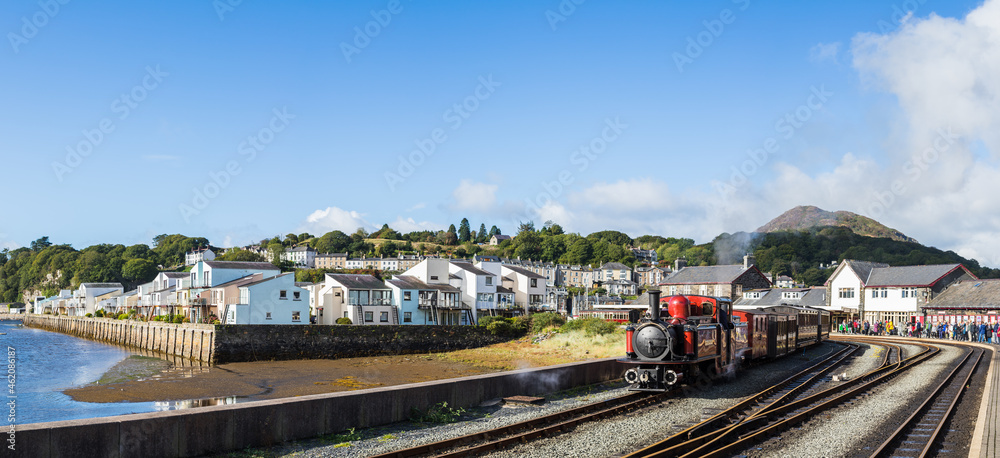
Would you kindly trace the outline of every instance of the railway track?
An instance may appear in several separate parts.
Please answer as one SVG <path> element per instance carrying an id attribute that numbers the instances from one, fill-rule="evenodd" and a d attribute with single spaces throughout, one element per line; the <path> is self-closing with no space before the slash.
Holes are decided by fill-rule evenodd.
<path id="1" fill-rule="evenodd" d="M 712 425 L 705 422 L 627 456 L 632 457 L 677 457 L 726 456 L 801 422 L 824 410 L 841 404 L 893 378 L 904 370 L 937 354 L 939 348 L 923 344 L 924 350 L 908 358 L 900 358 L 903 354 L 900 347 L 891 343 L 878 342 L 888 349 L 879 368 L 853 380 L 850 380 L 817 393 L 806 392 L 799 395 L 797 400 L 794 396 L 782 396 L 779 402 L 774 402 L 726 424 L 715 421 Z M 863 339 L 874 344 L 875 339 Z"/>
<path id="2" fill-rule="evenodd" d="M 419 456 L 452 457 L 468 456 L 502 448 L 511 444 L 524 442 L 564 432 L 584 422 L 593 421 L 621 414 L 658 403 L 683 391 L 679 388 L 668 392 L 655 394 L 635 392 L 616 398 L 589 404 L 553 414 L 491 430 L 395 451 L 375 456 L 381 458 L 398 458 Z"/>
<path id="3" fill-rule="evenodd" d="M 969 386 L 969 382 L 983 358 L 985 350 L 978 348 L 972 348 L 941 383 L 935 389 L 928 399 L 916 409 L 890 437 L 872 454 L 872 458 L 885 457 L 924 457 L 930 455 L 945 424 L 952 418 L 956 404 Z"/>

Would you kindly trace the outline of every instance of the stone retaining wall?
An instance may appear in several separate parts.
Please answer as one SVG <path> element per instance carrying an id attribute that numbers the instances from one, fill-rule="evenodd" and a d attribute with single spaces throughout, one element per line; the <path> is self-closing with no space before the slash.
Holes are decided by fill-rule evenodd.
<path id="1" fill-rule="evenodd" d="M 305 359 L 337 359 L 342 358 L 442 352 L 486 346 L 510 340 L 513 336 L 493 336 L 482 326 L 423 326 L 287 325 L 228 325 L 184 324 L 45 315 L 9 315 L 10 319 L 24 320 L 25 326 L 38 328 L 210 364 L 221 364 L 235 362 Z"/>
<path id="2" fill-rule="evenodd" d="M 119 320 L 108 318 L 92 318 L 28 314 L 12 318 L 23 320 L 25 326 L 42 329 L 129 347 L 153 351 L 173 356 L 210 363 L 214 363 L 215 343 L 215 325 L 185 323 L 181 324 Z"/>
<path id="3" fill-rule="evenodd" d="M 17 454 L 28 457 L 97 456 L 104 457 L 183 457 L 216 454 L 336 433 L 352 428 L 363 428 L 389 424 L 407 419 L 412 408 L 424 410 L 443 401 L 450 406 L 466 408 L 481 404 L 485 400 L 516 395 L 537 395 L 620 378 L 625 367 L 613 359 L 594 361 L 373 389 L 153 413 L 24 425 L 17 428 Z"/>

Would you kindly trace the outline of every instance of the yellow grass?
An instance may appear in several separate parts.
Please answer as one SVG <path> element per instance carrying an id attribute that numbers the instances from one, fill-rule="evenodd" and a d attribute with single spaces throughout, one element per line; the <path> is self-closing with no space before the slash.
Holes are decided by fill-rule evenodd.
<path id="1" fill-rule="evenodd" d="M 602 336 L 586 336 L 583 331 L 571 331 L 566 333 L 557 332 L 538 343 L 533 343 L 533 335 L 514 341 L 478 348 L 438 354 L 441 359 L 465 363 L 492 370 L 512 370 L 533 367 L 538 367 L 611 357 L 624 356 L 624 332 L 620 331 Z"/>

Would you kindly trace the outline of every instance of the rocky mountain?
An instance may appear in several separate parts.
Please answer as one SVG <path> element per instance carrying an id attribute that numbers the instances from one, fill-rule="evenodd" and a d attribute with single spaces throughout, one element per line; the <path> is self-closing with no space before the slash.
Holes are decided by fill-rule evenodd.
<path id="1" fill-rule="evenodd" d="M 886 226 L 870 218 L 847 211 L 829 212 L 814 206 L 798 206 L 773 219 L 762 227 L 758 228 L 756 232 L 766 233 L 782 231 L 792 231 L 807 230 L 811 228 L 828 226 L 845 227 L 859 235 L 874 237 L 888 238 L 898 241 L 917 243 L 917 241 L 895 229 Z"/>

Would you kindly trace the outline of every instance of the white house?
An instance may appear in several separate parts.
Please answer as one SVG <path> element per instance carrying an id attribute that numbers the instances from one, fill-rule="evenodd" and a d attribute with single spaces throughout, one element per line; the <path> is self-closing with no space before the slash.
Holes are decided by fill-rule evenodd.
<path id="1" fill-rule="evenodd" d="M 509 291 L 513 294 L 513 303 L 505 303 L 499 299 L 497 308 L 508 309 L 513 308 L 524 314 L 545 310 L 546 284 L 546 277 L 525 267 L 486 261 L 477 262 L 477 267 L 498 277 L 501 284 L 497 289 L 498 296 L 502 295 Z"/>
<path id="2" fill-rule="evenodd" d="M 316 262 L 317 251 L 307 245 L 301 245 L 295 247 L 286 249 L 281 253 L 280 258 L 281 260 L 293 263 L 296 268 L 315 268 Z"/>
<path id="3" fill-rule="evenodd" d="M 413 276 L 399 275 L 385 282 L 392 290 L 392 297 L 401 319 L 400 324 L 407 325 L 414 324 L 431 325 L 440 323 L 442 311 L 456 310 L 461 308 L 461 289 L 447 284 L 438 284 L 430 285 Z"/>
<path id="4" fill-rule="evenodd" d="M 511 236 L 507 235 L 495 234 L 490 238 L 489 245 L 494 246 L 498 245 L 502 242 L 506 240 L 511 240 L 512 238 Z"/>
<path id="5" fill-rule="evenodd" d="M 185 265 L 194 265 L 202 261 L 213 261 L 216 257 L 215 253 L 208 247 L 199 247 L 185 254 Z"/>
<path id="6" fill-rule="evenodd" d="M 228 305 L 225 310 L 225 324 L 267 324 L 300 325 L 309 324 L 309 291 L 294 285 L 294 274 L 290 272 L 239 285 L 239 300 L 237 304 Z"/>
<path id="7" fill-rule="evenodd" d="M 67 313 L 71 315 L 83 316 L 87 313 L 95 313 L 97 309 L 96 298 L 111 292 L 116 292 L 120 293 L 124 292 L 124 288 L 122 284 L 118 283 L 83 283 L 73 294 L 73 305 L 72 310 Z"/>
<path id="8" fill-rule="evenodd" d="M 496 277 L 472 266 L 469 262 L 453 263 L 443 258 L 427 258 L 403 273 L 404 276 L 412 276 L 432 287 L 441 287 L 436 313 L 440 325 L 460 325 L 477 324 L 477 319 L 473 310 L 490 310 L 496 308 Z M 454 300 L 443 301 L 441 294 Z M 452 288 L 443 288 L 448 285 Z M 457 291 L 460 294 L 451 294 Z"/>
<path id="9" fill-rule="evenodd" d="M 610 262 L 603 265 L 595 271 L 595 281 L 603 283 L 615 280 L 631 280 L 632 276 L 632 269 L 623 264 L 615 262 Z"/>
<path id="10" fill-rule="evenodd" d="M 374 276 L 357 274 L 329 274 L 325 276 L 324 286 L 320 291 L 321 297 L 317 302 L 317 324 L 334 324 L 338 318 L 348 318 L 355 325 L 378 325 L 399 324 L 398 311 L 393 303 L 391 288 Z"/>
<path id="11" fill-rule="evenodd" d="M 846 316 L 871 321 L 885 320 L 900 323 L 908 321 L 910 316 L 920 313 L 920 307 L 926 304 L 951 284 L 961 280 L 973 280 L 977 278 L 961 264 L 951 264 L 912 266 L 898 266 L 892 267 L 885 264 L 851 260 L 844 260 L 826 282 L 831 309 L 844 311 Z"/>

